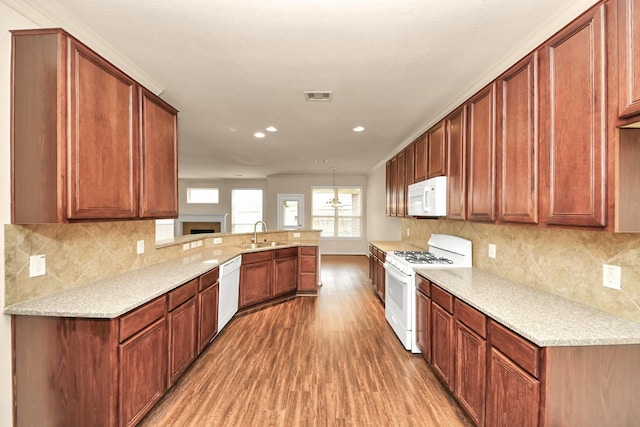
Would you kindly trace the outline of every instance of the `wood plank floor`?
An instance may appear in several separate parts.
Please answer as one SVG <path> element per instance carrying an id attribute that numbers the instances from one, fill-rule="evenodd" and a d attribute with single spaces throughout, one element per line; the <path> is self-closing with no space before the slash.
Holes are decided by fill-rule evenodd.
<path id="1" fill-rule="evenodd" d="M 141 426 L 467 426 L 473 425 L 438 381 L 421 357 L 405 351 L 385 320 L 383 307 L 375 295 L 368 279 L 368 259 L 363 256 L 322 256 L 322 285 L 318 297 L 300 297 L 278 305 L 234 319 L 141 423 Z"/>

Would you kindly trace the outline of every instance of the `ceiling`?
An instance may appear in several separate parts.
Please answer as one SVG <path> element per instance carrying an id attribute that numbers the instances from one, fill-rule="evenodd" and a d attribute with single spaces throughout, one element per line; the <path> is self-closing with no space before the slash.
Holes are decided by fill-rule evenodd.
<path id="1" fill-rule="evenodd" d="M 181 178 L 258 178 L 276 174 L 330 174 L 333 166 L 338 174 L 365 175 L 417 136 L 594 2 L 592 0 L 183 0 L 2 0 L 41 26 L 61 26 L 119 66 L 179 109 L 179 174 Z M 304 90 L 334 91 L 332 102 L 305 102 Z M 258 130 L 267 134 L 263 139 L 253 137 Z M 358 134 L 352 130 L 358 124 L 366 129 Z M 278 132 L 265 132 L 267 126 L 276 126 Z"/>

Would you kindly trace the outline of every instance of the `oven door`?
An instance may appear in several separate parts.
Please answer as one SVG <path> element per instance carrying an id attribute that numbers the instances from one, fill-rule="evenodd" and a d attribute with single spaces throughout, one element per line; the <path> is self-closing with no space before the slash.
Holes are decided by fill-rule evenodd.
<path id="1" fill-rule="evenodd" d="M 390 264 L 385 263 L 385 278 L 386 282 L 385 297 L 385 316 L 388 322 L 402 343 L 406 350 L 412 350 L 411 320 L 413 316 L 411 305 L 411 298 L 413 290 L 414 274 L 408 275 L 402 272 Z"/>

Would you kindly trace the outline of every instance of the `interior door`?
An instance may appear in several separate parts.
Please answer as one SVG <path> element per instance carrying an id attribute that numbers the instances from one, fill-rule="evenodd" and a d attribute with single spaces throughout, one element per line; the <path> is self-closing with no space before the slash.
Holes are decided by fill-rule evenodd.
<path id="1" fill-rule="evenodd" d="M 304 195 L 300 194 L 278 194 L 278 229 L 296 229 L 303 228 L 304 224 Z"/>

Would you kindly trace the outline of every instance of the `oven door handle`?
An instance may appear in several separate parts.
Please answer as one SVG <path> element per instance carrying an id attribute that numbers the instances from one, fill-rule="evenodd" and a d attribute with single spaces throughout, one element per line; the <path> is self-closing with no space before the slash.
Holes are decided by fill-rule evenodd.
<path id="1" fill-rule="evenodd" d="M 392 265 L 390 264 L 385 263 L 384 266 L 385 270 L 389 275 L 398 280 L 404 283 L 406 283 L 410 277 L 410 276 L 403 273 Z"/>

